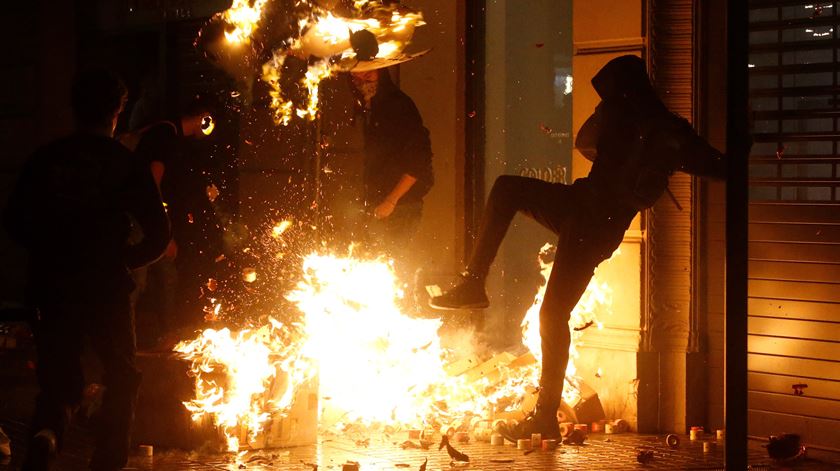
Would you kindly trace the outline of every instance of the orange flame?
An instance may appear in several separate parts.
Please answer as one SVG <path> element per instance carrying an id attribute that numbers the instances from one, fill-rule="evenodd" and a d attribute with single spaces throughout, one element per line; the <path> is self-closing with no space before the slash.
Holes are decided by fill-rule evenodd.
<path id="1" fill-rule="evenodd" d="M 287 126 L 295 116 L 313 121 L 317 115 L 319 100 L 318 94 L 320 82 L 330 76 L 335 66 L 331 59 L 338 58 L 344 59 L 356 57 L 350 43 L 350 33 L 364 29 L 373 33 L 379 43 L 378 59 L 397 57 L 409 42 L 415 27 L 423 25 L 422 14 L 408 11 L 397 5 L 385 5 L 376 1 L 354 1 L 356 16 L 351 18 L 339 17 L 305 1 L 301 4 L 309 6 L 310 14 L 297 22 L 297 32 L 286 42 L 292 46 L 275 50 L 272 58 L 262 66 L 262 80 L 269 85 L 270 104 L 275 124 Z M 231 8 L 221 13 L 221 18 L 230 28 L 224 33 L 228 44 L 232 46 L 249 43 L 260 23 L 268 0 L 234 0 Z M 309 65 L 300 85 L 308 91 L 305 105 L 297 106 L 284 96 L 280 86 L 281 70 L 286 57 L 291 54 L 303 58 L 316 57 L 322 59 Z"/>
<path id="2" fill-rule="evenodd" d="M 271 318 L 263 328 L 232 333 L 228 329 L 204 331 L 197 339 L 179 344 L 175 350 L 193 363 L 192 371 L 196 378 L 196 399 L 185 404 L 196 419 L 209 414 L 227 437 L 230 451 L 239 448 L 235 427 L 244 426 L 253 434 L 259 433 L 271 415 L 288 410 L 296 387 L 315 375 L 317 366 L 323 410 L 321 426 L 340 429 L 344 423 L 379 424 L 416 427 L 428 423 L 446 426 L 471 415 L 488 419 L 501 410 L 516 410 L 522 398 L 532 391 L 539 378 L 539 361 L 514 366 L 515 357 L 505 353 L 472 370 L 452 372 L 453 353 L 442 346 L 437 332 L 442 322 L 437 319 L 418 319 L 404 315 L 399 308 L 401 293 L 389 262 L 314 254 L 304 258 L 302 279 L 286 297 L 301 311 L 300 323 L 288 327 Z M 596 320 L 596 314 L 609 309 L 611 289 L 597 280 L 597 273 L 572 315 L 571 326 Z M 523 323 L 523 343 L 539 358 L 538 312 L 545 291 L 542 285 Z M 574 332 L 564 398 L 572 406 L 578 401 L 574 364 L 581 332 Z M 551 271 L 551 263 L 542 265 L 544 278 Z"/>
<path id="3" fill-rule="evenodd" d="M 256 29 L 262 17 L 263 9 L 269 0 L 233 0 L 231 7 L 222 13 L 222 19 L 229 25 L 233 27 L 231 31 L 225 31 L 225 36 L 228 42 L 235 44 L 248 43 L 253 33 Z"/>

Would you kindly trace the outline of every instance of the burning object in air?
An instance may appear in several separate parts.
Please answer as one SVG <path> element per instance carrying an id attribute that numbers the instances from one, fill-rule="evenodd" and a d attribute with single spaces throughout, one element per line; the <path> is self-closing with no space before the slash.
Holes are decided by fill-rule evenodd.
<path id="1" fill-rule="evenodd" d="M 320 82 L 335 73 L 342 71 L 366 71 L 398 64 L 418 57 L 428 51 L 412 54 L 404 53 L 417 27 L 424 24 L 421 13 L 399 4 L 374 1 L 354 1 L 351 6 L 338 5 L 334 2 L 301 0 L 291 7 L 285 2 L 266 0 L 235 0 L 230 9 L 217 15 L 200 33 L 197 43 L 213 61 L 239 81 L 246 94 L 250 96 L 256 75 L 269 87 L 270 105 L 275 123 L 286 126 L 294 118 L 313 120 L 318 110 Z M 260 61 L 263 56 L 270 59 Z"/>

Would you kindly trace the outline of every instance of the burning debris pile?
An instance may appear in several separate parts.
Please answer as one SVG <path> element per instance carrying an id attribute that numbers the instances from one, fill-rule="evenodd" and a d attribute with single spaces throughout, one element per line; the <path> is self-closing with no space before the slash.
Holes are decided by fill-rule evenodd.
<path id="1" fill-rule="evenodd" d="M 522 419 L 536 401 L 539 367 L 538 315 L 544 287 L 523 322 L 523 341 L 530 351 L 518 356 L 504 351 L 482 362 L 476 354 L 454 358 L 455 353 L 443 347 L 438 332 L 441 320 L 416 318 L 403 314 L 398 305 L 402 295 L 391 265 L 385 260 L 367 260 L 346 256 L 314 254 L 304 257 L 300 282 L 286 297 L 299 310 L 297 320 L 287 325 L 269 317 L 265 325 L 236 332 L 208 329 L 195 339 L 180 343 L 175 350 L 192 363 L 196 384 L 196 399 L 185 404 L 196 420 L 209 415 L 226 436 L 229 451 L 239 450 L 243 427 L 248 430 L 248 442 L 253 442 L 273 416 L 287 412 L 298 388 L 317 377 L 319 385 L 320 425 L 324 431 L 342 432 L 350 429 L 372 431 L 415 429 L 433 433 L 473 432 L 489 440 L 492 419 Z M 597 322 L 596 315 L 610 309 L 610 289 L 597 281 L 597 273 L 583 299 L 573 313 L 572 327 Z M 572 410 L 588 394 L 574 375 L 574 343 L 564 399 Z M 547 277 L 551 264 L 543 264 L 543 274 Z"/>

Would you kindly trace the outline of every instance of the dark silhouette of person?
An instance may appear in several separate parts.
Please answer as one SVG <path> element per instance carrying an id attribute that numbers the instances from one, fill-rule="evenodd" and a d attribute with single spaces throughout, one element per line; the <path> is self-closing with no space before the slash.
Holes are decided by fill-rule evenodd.
<path id="1" fill-rule="evenodd" d="M 38 318 L 33 327 L 38 355 L 36 372 L 39 386 L 31 439 L 23 470 L 48 469 L 56 452 L 61 449 L 68 424 L 81 401 L 85 384 L 80 358 L 86 340 L 103 365 L 105 390 L 95 432 L 95 449 L 89 465 L 92 470 L 118 470 L 127 463 L 131 427 L 141 374 L 136 367 L 134 320 L 129 298 L 134 286 L 130 270 L 154 262 L 164 251 L 170 239 L 169 221 L 148 166 L 112 137 L 116 123 L 126 99 L 126 90 L 120 78 L 105 69 L 91 68 L 78 74 L 72 87 L 72 101 L 77 131 L 37 150 L 27 161 L 8 202 L 3 221 L 10 236 L 29 250 L 30 264 L 26 298 L 38 309 Z M 127 243 L 134 224 L 144 235 L 135 245 Z"/>
<path id="2" fill-rule="evenodd" d="M 668 176 L 675 171 L 683 171 L 695 175 L 721 178 L 725 177 L 725 160 L 723 155 L 694 133 L 688 122 L 672 114 L 658 98 L 648 78 L 644 62 L 636 56 L 622 56 L 607 63 L 591 81 L 602 101 L 579 132 L 575 145 L 594 163 L 587 177 L 578 179 L 569 185 L 516 176 L 499 176 L 491 189 L 475 248 L 462 279 L 455 287 L 430 301 L 432 308 L 445 309 L 483 308 L 488 306 L 484 280 L 515 213 L 522 212 L 558 235 L 554 262 L 540 312 L 542 363 L 539 398 L 534 413 L 518 425 L 501 427 L 500 432 L 510 439 L 529 437 L 533 431 L 551 439 L 560 436 L 556 413 L 561 403 L 570 339 L 568 322 L 571 312 L 584 292 L 597 266 L 618 248 L 630 223 L 639 210 L 651 206 L 667 188 Z"/>
<path id="3" fill-rule="evenodd" d="M 202 320 L 200 303 L 201 288 L 213 271 L 213 260 L 222 253 L 222 231 L 213 203 L 215 187 L 208 178 L 209 154 L 203 140 L 213 131 L 212 104 L 198 96 L 186 104 L 179 117 L 171 121 L 157 121 L 122 136 L 120 140 L 148 164 L 160 189 L 172 223 L 173 236 L 162 259 L 138 272 L 138 299 L 141 305 L 150 304 L 142 301 L 152 301 L 151 312 L 143 314 L 154 314 L 151 339 L 143 339 L 152 343 L 178 328 L 196 324 Z"/>
<path id="4" fill-rule="evenodd" d="M 412 250 L 412 240 L 419 226 L 422 214 L 423 199 L 434 183 L 431 144 L 428 132 L 413 100 L 395 85 L 386 69 L 378 69 L 365 72 L 351 73 L 351 79 L 364 109 L 364 140 L 365 157 L 363 172 L 364 200 L 373 217 L 368 223 L 368 239 L 383 253 L 395 259 L 398 273 L 406 283 L 411 281 L 407 258 Z"/>

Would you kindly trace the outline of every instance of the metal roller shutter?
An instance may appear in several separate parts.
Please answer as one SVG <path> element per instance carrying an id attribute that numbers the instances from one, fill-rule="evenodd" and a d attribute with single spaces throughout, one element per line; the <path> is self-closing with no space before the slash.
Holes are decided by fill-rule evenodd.
<path id="1" fill-rule="evenodd" d="M 813 2 L 782 0 L 750 0 L 750 96 L 754 114 L 755 144 L 750 161 L 749 268 L 749 414 L 751 435 L 762 436 L 782 432 L 802 433 L 807 444 L 840 449 L 840 191 L 838 150 L 840 106 L 838 51 L 840 46 L 838 2 Z"/>

